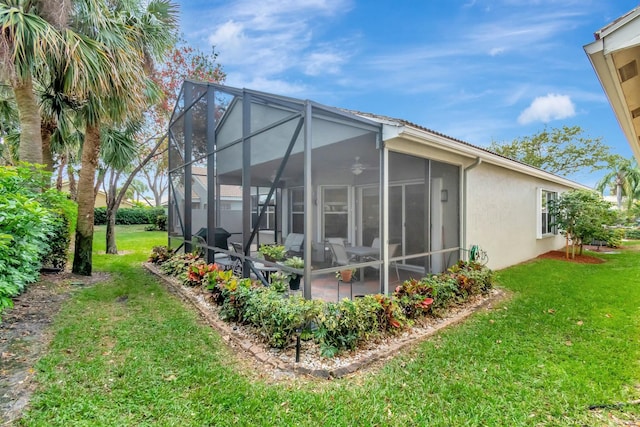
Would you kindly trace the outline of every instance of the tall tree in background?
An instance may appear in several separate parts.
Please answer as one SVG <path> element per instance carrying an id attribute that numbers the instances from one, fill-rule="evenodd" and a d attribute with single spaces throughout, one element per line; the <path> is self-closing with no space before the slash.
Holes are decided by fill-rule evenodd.
<path id="1" fill-rule="evenodd" d="M 569 127 L 564 125 L 561 129 L 557 128 L 547 129 L 533 135 L 516 139 L 509 143 L 492 142 L 488 149 L 497 153 L 552 173 L 566 176 L 582 170 L 594 171 L 607 167 L 611 156 L 609 147 L 605 145 L 600 138 L 591 138 L 583 136 L 583 130 L 577 126 Z"/>
<path id="2" fill-rule="evenodd" d="M 117 254 L 115 219 L 117 210 L 127 194 L 129 186 L 134 183 L 134 178 L 144 169 L 143 173 L 152 187 L 156 201 L 156 206 L 160 206 L 162 194 L 165 190 L 161 184 L 167 185 L 166 142 L 165 136 L 169 118 L 177 97 L 177 91 L 183 80 L 187 78 L 218 82 L 224 75 L 219 64 L 215 63 L 217 54 L 206 55 L 188 46 L 180 45 L 171 49 L 167 55 L 167 60 L 151 73 L 151 77 L 160 90 L 158 102 L 150 102 L 144 114 L 145 124 L 141 129 L 126 134 L 136 141 L 137 162 L 133 159 L 121 156 L 119 158 L 124 160 L 124 164 L 120 165 L 103 157 L 105 164 L 109 166 L 109 179 L 104 181 L 107 198 L 106 250 L 107 254 Z M 135 163 L 135 167 L 130 166 Z"/>
<path id="3" fill-rule="evenodd" d="M 51 64 L 64 62 L 66 66 L 62 68 L 65 78 L 65 87 L 69 92 L 87 89 L 89 80 L 93 88 L 104 89 L 108 80 L 106 76 L 97 74 L 106 60 L 92 41 L 73 31 L 69 25 L 69 16 L 73 9 L 71 0 L 6 0 L 0 3 L 0 80 L 12 86 L 18 111 L 21 131 L 19 153 L 20 160 L 32 163 L 43 163 L 42 122 L 38 98 L 35 92 L 36 86 L 52 73 Z"/>
<path id="4" fill-rule="evenodd" d="M 134 136 L 138 129 L 138 123 L 129 123 L 122 129 L 106 128 L 101 131 L 101 165 L 94 189 L 94 196 L 102 185 L 106 195 L 106 254 L 118 254 L 115 236 L 116 213 L 119 205 L 126 194 L 126 188 L 118 188 L 118 183 L 122 175 L 133 168 L 137 154 L 136 142 Z"/>
<path id="5" fill-rule="evenodd" d="M 622 202 L 623 196 L 626 196 L 626 208 L 630 209 L 632 206 L 640 185 L 640 170 L 634 158 L 627 159 L 619 155 L 615 155 L 611 157 L 609 165 L 609 171 L 599 182 L 596 187 L 600 193 L 604 194 L 606 190 L 613 188 L 615 193 L 618 210 L 622 210 Z"/>
<path id="6" fill-rule="evenodd" d="M 78 217 L 73 268 L 74 274 L 91 275 L 95 192 L 95 175 L 98 165 L 102 125 L 122 123 L 126 118 L 141 116 L 148 104 L 148 95 L 153 88 L 147 76 L 153 68 L 153 61 L 161 57 L 172 44 L 177 24 L 175 6 L 168 0 L 107 1 L 87 0 L 81 3 L 84 8 L 77 8 L 76 24 L 80 32 L 99 42 L 111 58 L 112 70 L 103 70 L 114 82 L 110 90 L 102 93 L 91 92 L 84 103 L 81 112 L 86 124 L 78 186 Z"/>
<path id="7" fill-rule="evenodd" d="M 141 158 L 148 158 L 142 171 L 148 186 L 153 193 L 156 207 L 162 204 L 162 198 L 168 187 L 168 168 L 166 152 L 167 146 L 165 141 L 157 147 L 157 151 L 149 159 L 148 155 L 160 140 L 165 140 L 165 133 L 182 85 L 185 79 L 207 82 L 221 83 L 227 78 L 221 64 L 217 63 L 217 54 L 213 48 L 209 55 L 199 50 L 186 45 L 184 41 L 180 41 L 169 53 L 165 62 L 161 64 L 153 75 L 153 79 L 161 89 L 163 94 L 162 102 L 154 106 L 147 114 L 147 126 L 141 135 L 144 142 L 143 147 L 148 147 L 140 152 Z"/>

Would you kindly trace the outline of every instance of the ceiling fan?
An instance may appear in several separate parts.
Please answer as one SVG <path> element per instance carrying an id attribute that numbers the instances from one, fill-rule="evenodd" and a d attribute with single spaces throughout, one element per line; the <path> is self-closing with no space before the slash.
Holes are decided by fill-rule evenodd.
<path id="1" fill-rule="evenodd" d="M 363 172 L 368 169 L 377 169 L 377 168 L 369 166 L 360 162 L 360 156 L 356 156 L 355 159 L 354 163 L 352 164 L 350 168 L 351 172 L 355 175 L 359 175 Z"/>

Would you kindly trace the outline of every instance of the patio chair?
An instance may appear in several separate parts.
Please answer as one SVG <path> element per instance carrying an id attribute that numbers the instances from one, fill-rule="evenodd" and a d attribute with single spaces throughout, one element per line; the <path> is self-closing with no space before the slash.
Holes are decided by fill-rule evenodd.
<path id="1" fill-rule="evenodd" d="M 379 248 L 381 247 L 380 243 L 380 239 L 377 237 L 375 237 L 372 242 L 371 247 L 374 248 Z"/>
<path id="2" fill-rule="evenodd" d="M 303 257 L 303 252 L 304 234 L 296 233 L 289 233 L 285 240 L 284 245 L 287 252 L 288 257 L 294 256 L 298 256 Z"/>
<path id="3" fill-rule="evenodd" d="M 343 238 L 335 237 L 330 237 L 325 239 L 325 241 L 328 243 L 332 243 L 344 246 L 345 245 L 344 240 Z"/>
<path id="4" fill-rule="evenodd" d="M 400 246 L 397 242 L 393 244 L 389 244 L 388 247 L 389 258 L 393 257 Z M 395 269 L 398 281 L 400 280 L 398 267 L 396 261 L 390 261 L 390 268 L 392 265 Z M 366 259 L 370 261 L 375 260 L 379 260 L 379 257 L 369 257 Z M 376 240 L 378 240 L 378 248 L 379 246 L 379 238 L 375 238 L 372 244 L 372 247 L 375 247 Z M 370 267 L 379 271 L 380 266 L 378 265 Z"/>
<path id="5" fill-rule="evenodd" d="M 340 266 L 349 265 L 351 260 L 350 259 L 343 244 L 341 243 L 337 243 L 331 242 L 327 238 L 327 244 L 331 249 L 333 257 L 333 265 Z"/>

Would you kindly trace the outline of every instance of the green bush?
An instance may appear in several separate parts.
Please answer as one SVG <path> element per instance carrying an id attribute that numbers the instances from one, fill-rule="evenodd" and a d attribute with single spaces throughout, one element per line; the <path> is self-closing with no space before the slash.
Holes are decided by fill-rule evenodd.
<path id="1" fill-rule="evenodd" d="M 303 338 L 313 338 L 318 344 L 324 357 L 332 357 L 345 350 L 352 350 L 362 343 L 381 335 L 398 333 L 418 319 L 437 314 L 454 304 L 466 301 L 470 296 L 488 292 L 492 285 L 492 271 L 480 264 L 461 261 L 444 273 L 426 277 L 420 280 L 408 280 L 396 288 L 392 296 L 378 294 L 365 296 L 354 300 L 344 299 L 335 303 L 304 299 L 298 296 L 289 296 L 278 286 L 265 287 L 247 278 L 242 279 L 234 276 L 231 270 L 221 271 L 213 264 L 208 264 L 193 254 L 175 255 L 161 265 L 161 270 L 167 274 L 182 277 L 184 284 L 191 286 L 204 285 L 211 293 L 211 300 L 220 306 L 220 317 L 225 320 L 253 326 L 270 346 L 280 348 L 290 345 L 298 334 Z M 154 254 L 158 252 L 154 247 Z"/>
<path id="2" fill-rule="evenodd" d="M 167 231 L 167 222 L 168 218 L 166 214 L 162 213 L 157 215 L 155 221 L 155 223 L 157 230 L 162 231 Z"/>
<path id="3" fill-rule="evenodd" d="M 622 244 L 622 240 L 625 236 L 625 230 L 621 228 L 613 228 L 611 229 L 607 229 L 606 238 L 606 246 L 612 248 L 619 248 Z"/>
<path id="4" fill-rule="evenodd" d="M 116 224 L 120 225 L 157 224 L 157 217 L 161 215 L 165 215 L 164 208 L 148 208 L 135 207 L 133 208 L 121 208 L 116 211 Z M 107 220 L 106 215 L 106 207 L 97 207 L 94 211 L 94 225 L 105 225 Z"/>
<path id="5" fill-rule="evenodd" d="M 634 228 L 632 229 L 626 229 L 625 232 L 625 237 L 626 239 L 635 240 L 640 240 L 640 229 L 638 228 Z"/>
<path id="6" fill-rule="evenodd" d="M 284 298 L 282 293 L 270 288 L 256 288 L 245 301 L 243 320 L 247 323 L 257 328 L 258 332 L 272 348 L 283 348 L 291 344 L 297 335 L 308 331 L 311 320 L 315 318 L 322 302 L 315 300 L 306 300 L 300 296 L 293 296 L 289 298 Z"/>
<path id="7" fill-rule="evenodd" d="M 173 250 L 166 246 L 154 246 L 150 255 L 147 261 L 156 264 L 162 264 L 171 258 L 173 254 Z"/>
<path id="8" fill-rule="evenodd" d="M 54 190 L 40 191 L 49 185 L 50 176 L 40 168 L 25 164 L 21 164 L 16 167 L 0 167 L 0 310 L 12 305 L 11 298 L 23 291 L 27 284 L 37 281 L 43 260 L 62 267 L 66 261 L 71 223 L 75 223 L 74 203 L 68 201 L 64 195 Z"/>
<path id="9" fill-rule="evenodd" d="M 326 357 L 332 357 L 344 350 L 353 350 L 361 343 L 381 333 L 381 320 L 384 310 L 377 295 L 367 295 L 354 301 L 346 299 L 335 303 L 331 302 L 324 304 L 324 308 L 316 317 L 314 321 L 317 327 L 313 334 L 320 347 L 321 354 Z"/>
<path id="10" fill-rule="evenodd" d="M 185 254 L 177 254 L 172 256 L 167 260 L 161 264 L 160 270 L 165 274 L 172 276 L 178 277 L 186 273 L 190 265 L 197 261 L 200 257 L 198 255 L 191 253 Z"/>
<path id="11" fill-rule="evenodd" d="M 43 193 L 41 197 L 44 206 L 52 210 L 54 214 L 54 220 L 52 226 L 52 234 L 49 241 L 49 251 L 43 256 L 42 263 L 43 266 L 64 270 L 67 262 L 71 236 L 74 232 L 77 220 L 77 204 L 69 199 L 67 195 L 56 190 L 50 189 Z"/>
<path id="12" fill-rule="evenodd" d="M 68 218 L 59 213 L 58 215 L 54 215 L 52 223 L 52 234 L 49 243 L 48 251 L 43 255 L 42 262 L 42 266 L 47 267 L 52 267 L 60 270 L 64 270 L 68 259 L 68 251 L 70 242 L 69 223 Z"/>

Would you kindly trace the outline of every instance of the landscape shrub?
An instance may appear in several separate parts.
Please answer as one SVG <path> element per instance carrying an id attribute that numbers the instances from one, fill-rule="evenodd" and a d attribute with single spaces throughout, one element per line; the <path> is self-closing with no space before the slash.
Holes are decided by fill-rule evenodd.
<path id="1" fill-rule="evenodd" d="M 269 346 L 276 348 L 284 348 L 291 344 L 298 334 L 310 336 L 310 325 L 312 320 L 316 318 L 322 302 L 315 300 L 306 300 L 300 296 L 292 296 L 288 298 L 283 298 L 283 294 L 271 288 L 261 287 L 251 292 L 245 303 L 243 318 L 244 322 L 256 328 L 258 333 Z"/>
<path id="2" fill-rule="evenodd" d="M 71 236 L 74 232 L 77 220 L 77 205 L 74 201 L 70 200 L 66 194 L 53 189 L 49 189 L 40 196 L 43 205 L 51 210 L 54 216 L 53 219 L 51 233 L 49 240 L 49 248 L 42 258 L 42 266 L 51 267 L 64 271 L 68 259 Z"/>
<path id="3" fill-rule="evenodd" d="M 155 225 L 158 231 L 167 231 L 167 222 L 168 218 L 166 214 L 162 213 L 157 215 L 155 219 Z"/>
<path id="4" fill-rule="evenodd" d="M 607 231 L 606 236 L 606 246 L 610 248 L 619 248 L 622 244 L 622 240 L 626 235 L 625 229 L 619 228 L 611 228 L 606 230 Z"/>
<path id="5" fill-rule="evenodd" d="M 277 348 L 284 348 L 292 344 L 295 337 L 299 335 L 303 339 L 313 338 L 318 345 L 323 356 L 332 357 L 346 350 L 353 350 L 366 341 L 382 335 L 398 333 L 411 326 L 416 319 L 438 315 L 453 305 L 466 301 L 470 296 L 488 292 L 491 288 L 493 275 L 489 269 L 478 263 L 460 261 L 444 273 L 406 281 L 395 289 L 391 296 L 376 294 L 350 300 L 346 298 L 338 302 L 324 302 L 316 300 L 305 300 L 299 296 L 289 295 L 279 286 L 264 287 L 259 282 L 234 276 L 231 270 L 223 271 L 214 264 L 207 264 L 195 254 L 173 255 L 161 264 L 161 270 L 166 274 L 181 277 L 186 286 L 202 286 L 210 292 L 210 300 L 220 307 L 220 317 L 224 320 L 252 326 L 268 345 Z M 154 247 L 154 253 L 162 252 Z"/>
<path id="6" fill-rule="evenodd" d="M 186 273 L 183 278 L 182 282 L 185 286 L 194 287 L 201 286 L 207 277 L 209 273 L 219 269 L 216 264 L 207 264 L 203 259 L 198 259 L 187 266 Z"/>
<path id="7" fill-rule="evenodd" d="M 167 260 L 160 265 L 160 270 L 165 274 L 176 277 L 180 277 L 186 275 L 188 269 L 191 264 L 199 260 L 199 255 L 192 253 L 187 253 L 185 254 L 177 254 L 172 256 Z"/>
<path id="8" fill-rule="evenodd" d="M 361 343 L 380 333 L 380 320 L 383 315 L 383 307 L 375 295 L 367 295 L 354 301 L 346 299 L 335 303 L 329 302 L 324 304 L 324 309 L 320 311 L 314 320 L 317 327 L 314 332 L 314 336 L 320 347 L 321 354 L 325 357 L 333 357 L 343 350 L 353 350 Z"/>
<path id="9" fill-rule="evenodd" d="M 243 323 L 247 315 L 245 311 L 248 302 L 255 293 L 254 289 L 261 285 L 254 284 L 249 278 L 238 278 L 232 275 L 231 279 L 218 285 L 221 289 L 222 303 L 220 307 L 220 316 L 223 320 L 232 321 Z"/>
<path id="10" fill-rule="evenodd" d="M 173 251 L 167 246 L 154 246 L 150 255 L 147 261 L 156 264 L 161 264 L 170 259 L 173 255 Z"/>
<path id="11" fill-rule="evenodd" d="M 116 225 L 125 225 L 156 224 L 157 217 L 161 215 L 165 215 L 164 208 L 138 207 L 134 207 L 132 208 L 119 208 L 116 213 Z M 94 225 L 106 225 L 106 207 L 98 207 L 94 209 Z"/>
<path id="12" fill-rule="evenodd" d="M 631 240 L 640 240 L 640 228 L 632 228 L 630 229 L 626 229 L 625 232 L 625 238 Z"/>
<path id="13" fill-rule="evenodd" d="M 37 281 L 43 261 L 48 262 L 62 268 L 66 262 L 71 225 L 75 223 L 75 203 L 68 201 L 66 196 L 54 189 L 41 191 L 49 185 L 50 175 L 40 167 L 26 164 L 9 167 L 0 167 L 0 311 L 12 305 L 11 298 L 22 292 L 27 284 Z"/>
<path id="14" fill-rule="evenodd" d="M 65 269 L 68 257 L 68 251 L 70 242 L 69 223 L 68 218 L 61 214 L 54 214 L 52 218 L 51 233 L 48 250 L 43 254 L 41 262 L 43 267 L 50 267 L 61 271 Z"/>

